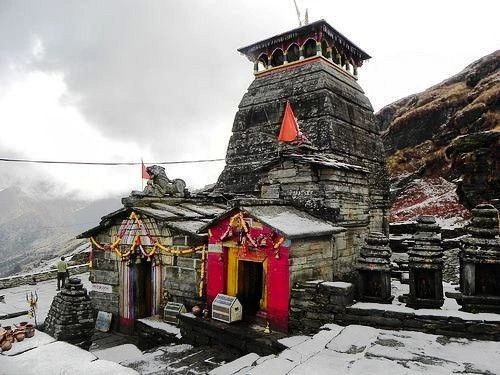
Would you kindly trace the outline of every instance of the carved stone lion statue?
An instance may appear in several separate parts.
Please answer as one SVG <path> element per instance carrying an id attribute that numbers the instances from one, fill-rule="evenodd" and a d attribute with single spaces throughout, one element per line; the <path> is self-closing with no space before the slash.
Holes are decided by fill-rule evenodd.
<path id="1" fill-rule="evenodd" d="M 146 170 L 151 177 L 143 191 L 132 191 L 132 196 L 142 196 L 161 197 L 169 195 L 183 196 L 186 184 L 182 179 L 177 179 L 171 180 L 167 177 L 164 166 L 153 165 L 146 168 Z"/>

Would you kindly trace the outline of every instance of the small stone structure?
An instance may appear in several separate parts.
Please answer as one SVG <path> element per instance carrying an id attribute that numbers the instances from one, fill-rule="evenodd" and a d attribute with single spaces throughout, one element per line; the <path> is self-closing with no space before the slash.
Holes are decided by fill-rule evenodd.
<path id="1" fill-rule="evenodd" d="M 433 216 L 420 216 L 417 221 L 416 233 L 413 235 L 414 245 L 409 252 L 409 281 L 410 291 L 408 297 L 407 306 L 414 308 L 440 308 L 444 302 L 442 280 L 443 258 L 443 252 L 440 243 L 440 228 Z"/>
<path id="2" fill-rule="evenodd" d="M 46 327 L 44 331 L 58 340 L 64 341 L 82 348 L 88 350 L 92 342 L 92 336 L 94 332 L 95 320 L 90 298 L 87 294 L 87 290 L 83 286 L 80 279 L 76 278 L 70 278 L 60 293 L 56 295 L 51 305 L 49 312 L 45 321 Z"/>
<path id="3" fill-rule="evenodd" d="M 351 283 L 341 282 L 326 282 L 322 280 L 315 280 L 313 281 L 304 281 L 297 283 L 291 291 L 291 295 L 289 321 L 289 332 L 294 333 L 302 332 L 305 333 L 312 333 L 317 332 L 322 325 L 333 322 L 335 314 L 345 311 L 345 308 L 353 304 L 354 288 Z"/>
<path id="4" fill-rule="evenodd" d="M 481 204 L 472 210 L 473 217 L 468 230 L 470 236 L 463 238 L 461 242 L 460 263 L 460 293 L 449 295 L 455 298 L 465 311 L 477 312 L 481 311 L 500 313 L 500 246 L 498 210 L 494 206 L 487 204 Z"/>
<path id="5" fill-rule="evenodd" d="M 292 285 L 302 280 L 319 279 L 331 280 L 336 276 L 335 266 L 340 253 L 345 251 L 345 228 L 335 226 L 288 205 L 280 205 L 260 200 L 241 200 L 239 206 L 229 210 L 207 225 L 209 233 L 207 272 L 207 300 L 209 307 L 220 292 L 238 298 L 243 306 L 244 319 L 261 318 L 267 320 L 272 330 L 287 331 L 289 319 L 289 308 L 290 292 Z"/>
<path id="6" fill-rule="evenodd" d="M 356 268 L 359 274 L 358 287 L 358 300 L 368 302 L 391 303 L 394 297 L 391 294 L 391 266 L 390 262 L 391 254 L 391 250 L 388 244 L 389 240 L 384 234 L 377 232 L 372 232 L 365 240 L 366 244 L 362 247 L 360 256 L 357 262 Z"/>
<path id="7" fill-rule="evenodd" d="M 193 305 L 202 303 L 206 277 L 204 262 L 206 236 L 197 233 L 198 229 L 215 217 L 225 211 L 225 205 L 199 197 L 180 198 L 176 197 L 135 197 L 123 198 L 124 207 L 103 217 L 99 225 L 79 235 L 80 238 L 90 238 L 92 245 L 92 267 L 89 273 L 93 291 L 89 293 L 95 310 L 113 313 L 112 329 L 127 333 L 133 333 L 135 321 L 154 315 L 162 315 L 164 306 L 168 302 L 184 303 L 189 310 Z"/>

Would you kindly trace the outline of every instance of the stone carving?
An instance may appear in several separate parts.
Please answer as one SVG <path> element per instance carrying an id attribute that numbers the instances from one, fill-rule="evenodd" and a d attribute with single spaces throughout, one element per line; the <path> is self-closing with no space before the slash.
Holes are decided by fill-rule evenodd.
<path id="1" fill-rule="evenodd" d="M 132 191 L 131 195 L 140 197 L 142 196 L 157 197 L 170 196 L 174 195 L 179 196 L 184 196 L 186 183 L 181 179 L 177 179 L 171 180 L 167 177 L 164 166 L 153 165 L 146 168 L 147 172 L 151 177 L 143 191 Z"/>

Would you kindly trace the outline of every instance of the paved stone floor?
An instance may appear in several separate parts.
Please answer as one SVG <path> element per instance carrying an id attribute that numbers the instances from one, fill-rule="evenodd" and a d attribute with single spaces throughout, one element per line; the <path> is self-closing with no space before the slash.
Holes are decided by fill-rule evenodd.
<path id="1" fill-rule="evenodd" d="M 138 337 L 134 335 L 127 335 L 116 332 L 107 332 L 95 331 L 95 332 L 92 338 L 92 344 L 89 350 L 90 352 L 94 352 L 98 350 L 101 350 L 126 344 L 132 344 L 137 346 L 138 342 Z"/>
<path id="2" fill-rule="evenodd" d="M 157 375 L 164 374 L 205 374 L 218 367 L 224 364 L 235 360 L 238 356 L 221 347 L 210 347 L 204 346 L 196 347 L 186 344 L 163 346 L 149 352 L 143 353 L 143 357 L 139 359 L 131 361 L 123 361 L 121 364 L 135 370 L 141 374 Z"/>

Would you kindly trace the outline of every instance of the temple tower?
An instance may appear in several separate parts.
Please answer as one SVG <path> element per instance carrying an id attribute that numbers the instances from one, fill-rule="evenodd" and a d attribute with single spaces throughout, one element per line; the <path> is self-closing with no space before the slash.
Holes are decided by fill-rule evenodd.
<path id="1" fill-rule="evenodd" d="M 234 122 L 226 156 L 226 165 L 215 187 L 215 191 L 230 196 L 251 196 L 255 198 L 281 200 L 313 215 L 350 229 L 347 236 L 348 246 L 355 248 L 355 253 L 346 258 L 345 263 L 352 263 L 369 231 L 388 233 L 387 217 L 389 188 L 383 146 L 370 102 L 357 82 L 358 70 L 370 56 L 325 21 L 320 20 L 239 49 L 252 63 L 255 78 L 242 98 Z M 287 100 L 291 105 L 301 131 L 309 141 L 303 145 L 280 144 L 277 140 Z"/>

